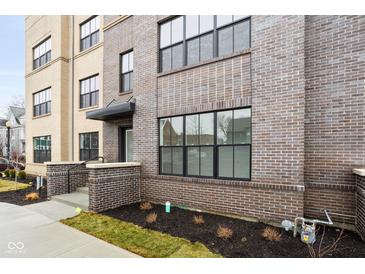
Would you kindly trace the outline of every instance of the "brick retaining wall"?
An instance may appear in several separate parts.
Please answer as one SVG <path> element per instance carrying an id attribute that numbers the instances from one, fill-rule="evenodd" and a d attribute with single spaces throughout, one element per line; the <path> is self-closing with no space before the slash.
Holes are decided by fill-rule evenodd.
<path id="1" fill-rule="evenodd" d="M 96 212 L 99 212 L 132 203 L 140 202 L 140 164 L 134 163 L 119 163 L 117 164 L 103 164 L 87 165 L 89 172 L 89 210 Z M 112 167 L 117 166 L 119 167 Z"/>
<path id="2" fill-rule="evenodd" d="M 79 187 L 87 186 L 88 178 L 88 171 L 85 165 L 80 162 L 63 162 L 53 163 L 50 162 L 46 163 L 47 177 L 47 193 L 48 197 L 68 193 L 68 171 L 71 167 L 70 174 L 70 192 L 74 191 Z"/>
<path id="3" fill-rule="evenodd" d="M 365 240 L 365 176 L 357 175 L 356 176 L 356 216 L 355 225 L 361 237 Z"/>

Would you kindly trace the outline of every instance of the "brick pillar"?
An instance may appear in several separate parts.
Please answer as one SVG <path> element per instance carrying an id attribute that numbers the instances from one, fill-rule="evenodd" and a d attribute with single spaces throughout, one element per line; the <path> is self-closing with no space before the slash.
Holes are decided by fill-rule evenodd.
<path id="1" fill-rule="evenodd" d="M 354 171 L 356 178 L 356 194 L 355 198 L 356 202 L 356 210 L 355 225 L 358 232 L 364 241 L 365 239 L 365 169 L 361 169 L 363 170 L 354 170 Z"/>
<path id="2" fill-rule="evenodd" d="M 86 165 L 89 171 L 89 210 L 96 212 L 99 212 L 118 207 L 124 205 L 139 202 L 140 200 L 140 189 L 141 167 L 140 163 L 128 162 L 126 163 L 115 163 L 93 164 Z"/>
<path id="3" fill-rule="evenodd" d="M 70 192 L 74 191 L 79 187 L 87 186 L 88 180 L 88 171 L 83 163 L 84 162 L 46 162 L 47 178 L 47 193 L 48 197 L 68 193 L 68 170 L 70 170 Z"/>

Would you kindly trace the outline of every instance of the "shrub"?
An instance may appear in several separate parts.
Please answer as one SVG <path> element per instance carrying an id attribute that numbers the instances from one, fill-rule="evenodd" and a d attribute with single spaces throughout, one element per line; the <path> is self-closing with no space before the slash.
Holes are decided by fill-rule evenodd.
<path id="1" fill-rule="evenodd" d="M 337 248 L 337 246 L 340 240 L 342 240 L 344 238 L 343 233 L 344 233 L 344 229 L 341 230 L 337 237 L 333 242 L 332 244 L 328 244 L 327 246 L 323 246 L 324 239 L 325 235 L 325 227 L 323 227 L 323 229 L 321 239 L 318 246 L 315 249 L 314 245 L 307 244 L 310 256 L 313 258 L 320 258 L 324 257 L 328 254 L 335 252 Z"/>
<path id="2" fill-rule="evenodd" d="M 38 193 L 34 192 L 27 194 L 25 198 L 26 200 L 31 201 L 35 201 L 39 199 L 40 198 Z"/>
<path id="3" fill-rule="evenodd" d="M 11 178 L 15 178 L 16 172 L 16 170 L 14 169 L 10 169 L 9 172 L 9 177 Z"/>
<path id="4" fill-rule="evenodd" d="M 261 235 L 265 240 L 272 241 L 280 241 L 281 239 L 281 235 L 278 230 L 272 227 L 266 227 L 263 231 Z"/>
<path id="5" fill-rule="evenodd" d="M 223 225 L 219 225 L 218 229 L 217 230 L 217 236 L 220 238 L 226 239 L 230 238 L 233 234 L 233 230 Z"/>
<path id="6" fill-rule="evenodd" d="M 151 213 L 146 216 L 146 220 L 145 221 L 150 224 L 156 222 L 157 218 L 157 214 L 155 213 Z"/>
<path id="7" fill-rule="evenodd" d="M 193 222 L 197 225 L 201 225 L 205 223 L 205 221 L 202 215 L 194 215 L 193 218 Z"/>
<path id="8" fill-rule="evenodd" d="M 153 208 L 152 204 L 149 202 L 142 202 L 140 205 L 140 209 L 143 210 L 149 210 Z"/>
<path id="9" fill-rule="evenodd" d="M 26 179 L 26 172 L 24 171 L 19 171 L 18 173 L 18 177 L 21 179 Z"/>
<path id="10" fill-rule="evenodd" d="M 5 176 L 8 177 L 10 176 L 10 170 L 8 169 L 7 168 L 4 172 Z"/>

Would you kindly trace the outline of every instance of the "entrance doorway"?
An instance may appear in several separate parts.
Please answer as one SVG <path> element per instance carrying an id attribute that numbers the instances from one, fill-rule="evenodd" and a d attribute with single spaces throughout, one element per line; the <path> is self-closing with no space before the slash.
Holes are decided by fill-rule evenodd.
<path id="1" fill-rule="evenodd" d="M 119 158 L 121 162 L 132 162 L 133 160 L 133 129 L 131 128 L 120 128 L 120 137 L 119 148 L 120 146 L 119 153 Z"/>

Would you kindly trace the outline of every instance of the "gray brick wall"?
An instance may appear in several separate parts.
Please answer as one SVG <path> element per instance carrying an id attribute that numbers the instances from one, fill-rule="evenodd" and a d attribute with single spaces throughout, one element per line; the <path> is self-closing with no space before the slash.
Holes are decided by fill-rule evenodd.
<path id="1" fill-rule="evenodd" d="M 352 172 L 353 167 L 365 167 L 365 95 L 364 91 L 365 75 L 365 57 L 364 53 L 365 37 L 365 16 L 306 16 L 305 59 L 306 88 L 305 97 L 306 102 L 305 123 L 305 182 L 306 186 L 305 215 L 312 217 L 319 216 L 318 208 L 326 208 L 337 214 L 344 214 L 334 219 L 353 223 L 355 215 L 355 178 Z"/>
<path id="2" fill-rule="evenodd" d="M 135 203 L 140 201 L 140 166 L 134 166 L 132 167 L 105 168 L 89 169 L 89 210 L 96 212 L 100 212 L 106 210 L 118 207 L 126 204 Z"/>
<path id="3" fill-rule="evenodd" d="M 75 191 L 78 187 L 82 187 L 87 186 L 88 178 L 88 171 L 85 165 L 79 163 L 69 164 L 63 164 L 50 164 L 46 165 L 47 175 L 47 196 L 49 197 L 62 194 L 68 193 L 68 170 L 70 170 L 69 175 L 70 173 L 70 192 Z"/>

